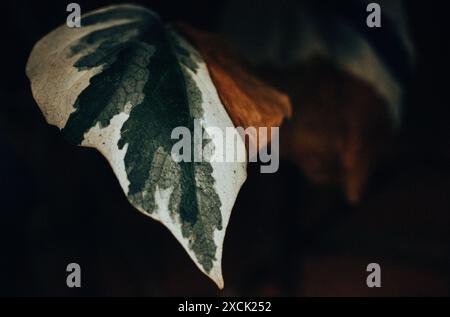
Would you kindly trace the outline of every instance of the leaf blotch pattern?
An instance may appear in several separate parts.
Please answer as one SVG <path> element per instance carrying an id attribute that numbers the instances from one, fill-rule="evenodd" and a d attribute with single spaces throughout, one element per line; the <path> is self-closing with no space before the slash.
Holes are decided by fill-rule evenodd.
<path id="1" fill-rule="evenodd" d="M 169 190 L 170 194 L 168 205 L 171 218 L 180 223 L 182 236 L 187 239 L 190 248 L 205 271 L 211 270 L 216 259 L 217 248 L 214 236 L 215 230 L 222 230 L 221 202 L 214 185 L 213 169 L 209 162 L 174 162 L 170 155 L 172 147 L 178 140 L 171 140 L 172 129 L 181 126 L 189 128 L 193 136 L 194 118 L 202 119 L 202 94 L 190 72 L 196 72 L 197 56 L 179 45 L 176 36 L 162 25 L 158 17 L 149 10 L 130 9 L 126 10 L 111 10 L 90 15 L 83 20 L 84 25 L 98 23 L 116 19 L 130 22 L 92 32 L 71 45 L 71 56 L 80 56 L 74 65 L 79 71 L 102 66 L 102 71 L 90 79 L 89 85 L 78 97 L 74 106 L 77 110 L 71 114 L 62 132 L 72 143 L 81 144 L 85 133 L 98 124 L 102 127 L 107 127 L 115 115 L 126 112 L 129 116 L 122 126 L 118 148 L 128 147 L 124 160 L 129 184 L 127 195 L 130 201 L 142 211 L 152 215 L 160 207 L 156 193 Z"/>

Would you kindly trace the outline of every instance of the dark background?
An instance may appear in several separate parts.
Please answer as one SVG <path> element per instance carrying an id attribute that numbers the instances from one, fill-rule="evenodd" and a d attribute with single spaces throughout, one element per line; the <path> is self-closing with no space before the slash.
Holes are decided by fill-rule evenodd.
<path id="1" fill-rule="evenodd" d="M 407 1 L 407 11 L 418 58 L 418 65 L 408 86 L 403 128 L 391 160 L 379 167 L 361 204 L 356 207 L 349 206 L 341 194 L 332 190 L 313 188 L 290 162 L 281 162 L 279 173 L 272 175 L 259 174 L 257 165 L 249 165 L 249 178 L 240 193 L 231 218 L 224 247 L 225 291 L 220 291 L 198 270 L 172 236 L 164 227 L 133 209 L 127 201 L 106 161 L 94 150 L 70 146 L 61 137 L 56 128 L 48 126 L 31 96 L 29 83 L 25 75 L 25 64 L 34 42 L 65 21 L 67 1 L 12 1 L 1 3 L 1 26 L 0 145 L 0 295 L 181 295 L 286 295 L 290 296 L 327 295 L 450 295 L 450 133 L 448 112 L 448 66 L 449 62 L 447 9 L 444 1 Z M 223 1 L 166 1 L 140 1 L 156 11 L 167 21 L 183 20 L 203 29 L 217 30 Z M 365 285 L 367 264 L 372 262 L 381 264 L 383 289 L 368 289 Z M 66 288 L 66 264 L 78 262 L 82 268 L 82 289 Z M 79 1 L 83 12 L 117 1 Z"/>

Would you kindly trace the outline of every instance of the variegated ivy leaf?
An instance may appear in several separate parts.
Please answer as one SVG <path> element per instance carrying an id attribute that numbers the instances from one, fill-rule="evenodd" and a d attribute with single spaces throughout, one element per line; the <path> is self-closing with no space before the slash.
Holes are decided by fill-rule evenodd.
<path id="1" fill-rule="evenodd" d="M 48 122 L 60 128 L 64 136 L 72 143 L 83 146 L 96 148 L 107 158 L 131 204 L 145 214 L 163 223 L 183 246 L 200 269 L 214 280 L 219 287 L 223 287 L 221 268 L 222 246 L 226 228 L 235 199 L 246 177 L 246 163 L 188 162 L 176 163 L 171 156 L 172 147 L 178 140 L 171 140 L 172 129 L 180 126 L 189 128 L 193 135 L 194 119 L 200 119 L 204 128 L 215 127 L 222 129 L 234 127 L 219 98 L 204 62 L 195 49 L 172 30 L 164 26 L 156 14 L 142 7 L 131 5 L 119 5 L 98 10 L 81 17 L 82 28 L 70 28 L 64 25 L 49 33 L 36 44 L 29 58 L 26 71 L 31 82 L 33 95 Z M 217 145 L 213 137 L 203 144 L 214 151 Z M 246 147 L 234 129 L 241 152 Z"/>

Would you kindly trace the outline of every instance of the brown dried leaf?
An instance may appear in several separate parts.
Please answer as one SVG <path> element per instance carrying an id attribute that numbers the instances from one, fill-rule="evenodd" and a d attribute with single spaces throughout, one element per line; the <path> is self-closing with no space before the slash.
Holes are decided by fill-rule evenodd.
<path id="1" fill-rule="evenodd" d="M 281 79 L 276 85 L 287 91 L 291 97 L 295 111 L 291 120 L 283 127 L 281 143 L 281 150 L 283 155 L 297 164 L 311 181 L 317 184 L 337 184 L 341 185 L 349 201 L 355 204 L 359 202 L 372 172 L 379 161 L 385 156 L 392 138 L 392 122 L 388 112 L 385 100 L 377 94 L 371 85 L 333 65 L 328 61 L 317 59 L 283 73 L 283 77 L 278 73 L 271 72 L 269 77 Z"/>
<path id="2" fill-rule="evenodd" d="M 245 63 L 239 54 L 221 36 L 201 31 L 183 23 L 177 23 L 175 26 L 177 30 L 187 38 L 198 50 L 207 64 L 211 77 L 218 91 L 220 98 L 235 126 L 244 128 L 253 127 L 257 128 L 264 127 L 277 127 L 281 125 L 285 117 L 290 117 L 292 111 L 289 97 L 257 78 L 245 67 Z M 270 140 L 271 137 L 269 133 L 267 141 L 262 135 L 259 141 L 259 148 L 264 147 Z M 248 140 L 254 144 L 257 140 L 255 135 Z"/>

